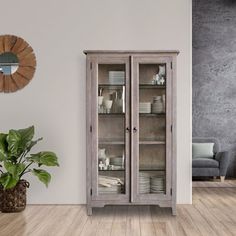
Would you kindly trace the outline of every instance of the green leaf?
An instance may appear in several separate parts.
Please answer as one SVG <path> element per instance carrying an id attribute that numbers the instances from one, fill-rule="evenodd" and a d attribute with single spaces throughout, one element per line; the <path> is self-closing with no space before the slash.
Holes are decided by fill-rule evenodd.
<path id="1" fill-rule="evenodd" d="M 20 144 L 21 137 L 19 133 L 18 132 L 14 130 L 10 130 L 8 135 L 7 137 L 8 147 L 8 151 L 13 155 L 17 155 L 19 146 Z"/>
<path id="2" fill-rule="evenodd" d="M 8 147 L 7 140 L 6 142 L 7 134 L 0 133 L 0 161 L 6 160 L 8 156 L 8 150 L 7 152 Z"/>
<path id="3" fill-rule="evenodd" d="M 0 178 L 0 182 L 4 188 L 5 189 L 9 189 L 15 187 L 19 180 L 19 178 L 15 178 L 9 173 L 6 173 L 2 174 Z"/>
<path id="4" fill-rule="evenodd" d="M 40 152 L 36 154 L 31 154 L 31 156 L 26 160 L 32 161 L 39 164 L 39 166 L 43 165 L 48 166 L 59 166 L 58 160 L 56 154 L 52 152 L 46 151 L 44 152 Z"/>
<path id="5" fill-rule="evenodd" d="M 5 169 L 15 178 L 19 178 L 20 174 L 22 173 L 25 168 L 25 164 L 22 163 L 14 164 L 13 163 L 9 161 L 5 161 L 4 164 Z"/>
<path id="6" fill-rule="evenodd" d="M 34 174 L 34 175 L 38 177 L 38 179 L 46 185 L 47 188 L 48 186 L 48 185 L 51 179 L 51 175 L 46 171 L 41 169 L 34 169 L 30 171 Z"/>
<path id="7" fill-rule="evenodd" d="M 27 150 L 29 153 L 33 146 L 34 146 L 40 141 L 44 139 L 42 137 L 36 140 L 32 141 L 31 142 L 29 146 L 28 146 Z"/>
<path id="8" fill-rule="evenodd" d="M 34 134 L 34 126 L 32 126 L 30 127 L 25 129 L 15 130 L 10 130 L 8 135 L 7 137 L 8 147 L 8 151 L 14 156 L 18 156 L 30 146 L 32 138 L 33 138 Z"/>

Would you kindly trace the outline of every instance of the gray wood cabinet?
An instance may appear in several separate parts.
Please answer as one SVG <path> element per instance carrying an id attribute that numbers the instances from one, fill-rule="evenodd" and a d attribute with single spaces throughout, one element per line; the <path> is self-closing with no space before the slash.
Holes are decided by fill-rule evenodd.
<path id="1" fill-rule="evenodd" d="M 87 59 L 87 105 L 87 123 L 86 127 L 87 133 L 87 204 L 88 214 L 92 215 L 92 207 L 102 207 L 106 205 L 158 205 L 162 207 L 171 207 L 174 215 L 176 214 L 176 63 L 177 51 L 85 51 Z"/>

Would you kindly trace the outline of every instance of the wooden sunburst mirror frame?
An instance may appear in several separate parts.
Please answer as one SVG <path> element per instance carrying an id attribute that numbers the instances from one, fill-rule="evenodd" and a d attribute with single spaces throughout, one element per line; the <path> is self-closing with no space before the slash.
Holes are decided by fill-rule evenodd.
<path id="1" fill-rule="evenodd" d="M 1 36 L 0 37 L 0 55 L 4 53 L 9 52 L 15 54 L 19 61 L 17 70 L 12 74 L 7 75 L 1 72 L 0 73 L 0 92 L 11 93 L 9 92 L 14 92 L 24 87 L 30 82 L 34 75 L 36 68 L 36 58 L 32 48 L 25 40 L 19 37 L 12 35 L 3 35 Z"/>

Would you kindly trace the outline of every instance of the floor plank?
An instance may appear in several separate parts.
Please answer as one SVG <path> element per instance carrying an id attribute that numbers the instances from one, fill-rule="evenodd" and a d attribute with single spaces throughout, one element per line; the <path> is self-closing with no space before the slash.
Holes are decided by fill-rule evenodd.
<path id="1" fill-rule="evenodd" d="M 229 187 L 223 188 L 214 188 L 198 187 L 193 189 L 193 205 L 177 205 L 177 217 L 171 215 L 171 210 L 167 208 L 161 208 L 157 206 L 107 206 L 103 208 L 93 209 L 93 216 L 87 216 L 86 206 L 82 205 L 28 205 L 24 212 L 8 214 L 6 213 L 0 213 L 0 235 L 7 236 L 98 236 L 190 236 L 228 236 L 236 235 L 236 188 Z"/>

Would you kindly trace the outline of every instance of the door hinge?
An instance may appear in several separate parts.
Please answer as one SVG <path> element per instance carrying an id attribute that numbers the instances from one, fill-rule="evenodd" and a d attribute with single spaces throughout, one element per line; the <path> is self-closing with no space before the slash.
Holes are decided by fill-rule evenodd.
<path id="1" fill-rule="evenodd" d="M 173 65 L 171 61 L 171 69 L 173 69 Z"/>
<path id="2" fill-rule="evenodd" d="M 90 190 L 90 195 L 92 195 L 92 187 Z"/>
<path id="3" fill-rule="evenodd" d="M 92 71 L 92 62 L 90 62 L 90 68 Z"/>
<path id="4" fill-rule="evenodd" d="M 92 126 L 90 126 L 90 132 L 92 132 Z"/>
<path id="5" fill-rule="evenodd" d="M 170 194 L 172 197 L 172 187 L 170 190 Z"/>
<path id="6" fill-rule="evenodd" d="M 171 126 L 171 133 L 173 129 L 172 126 L 171 124 Z"/>

